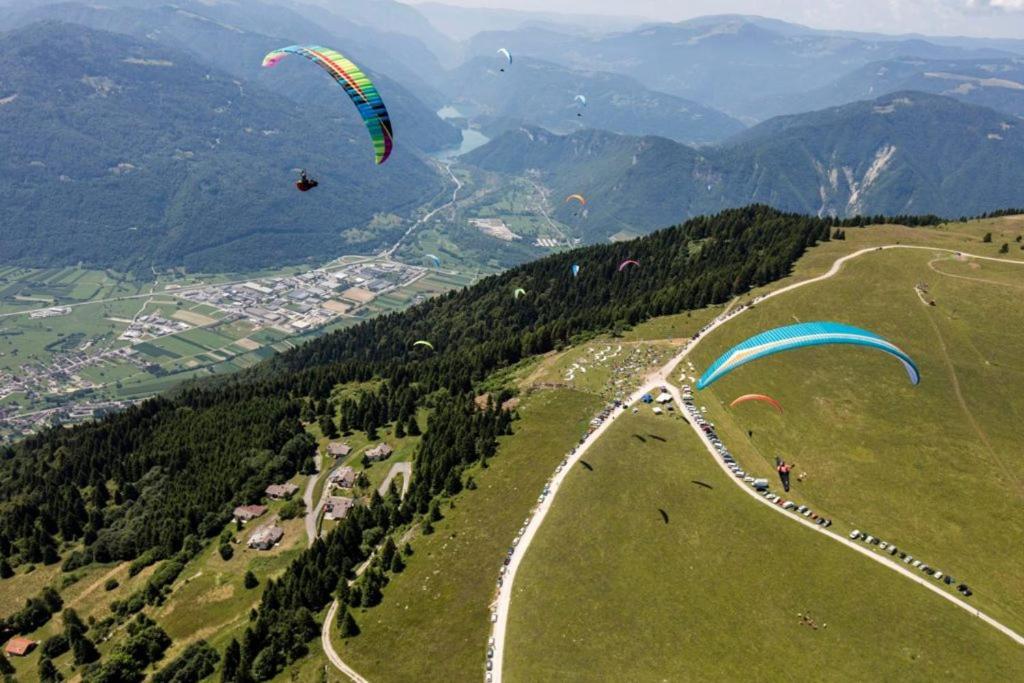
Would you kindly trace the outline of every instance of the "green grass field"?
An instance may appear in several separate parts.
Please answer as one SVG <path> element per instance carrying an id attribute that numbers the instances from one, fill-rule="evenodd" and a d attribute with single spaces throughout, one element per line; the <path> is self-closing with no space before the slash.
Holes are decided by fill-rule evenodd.
<path id="1" fill-rule="evenodd" d="M 1019 680 L 1024 674 L 1024 652 L 1008 638 L 905 579 L 749 500 L 714 463 L 688 426 L 677 418 L 655 417 L 645 412 L 623 416 L 584 457 L 593 470 L 577 466 L 563 485 L 545 523 L 525 557 L 515 584 L 506 648 L 505 673 L 508 681 L 827 680 Z M 809 614 L 819 628 L 803 625 L 798 614 Z M 479 652 L 477 666 L 482 671 L 483 653 Z"/>
<path id="2" fill-rule="evenodd" d="M 561 458 L 581 434 L 600 402 L 593 396 L 566 390 L 537 392 L 525 400 L 519 409 L 523 419 L 514 423 L 515 435 L 502 438 L 498 453 L 484 471 L 477 467 L 470 472 L 480 488 L 459 494 L 454 509 L 443 507 L 444 517 L 431 536 L 416 535 L 411 542 L 415 552 L 408 560 L 408 567 L 385 588 L 383 604 L 354 614 L 363 634 L 343 643 L 335 631 L 335 645 L 342 658 L 370 680 L 393 681 L 449 681 L 480 680 L 488 630 L 488 605 L 493 598 L 499 566 L 510 541 L 536 501 L 537 495 Z"/>
<path id="3" fill-rule="evenodd" d="M 744 467 L 769 477 L 776 454 L 796 462 L 796 469 L 809 475 L 793 494 L 845 523 L 892 541 L 920 559 L 968 583 L 976 593 L 970 601 L 1018 630 L 1024 629 L 1024 565 L 1019 560 L 1024 521 L 1019 512 L 1024 501 L 1022 439 L 1017 426 L 1024 411 L 1024 376 L 1019 361 L 1021 346 L 1016 330 L 1024 329 L 1024 302 L 1013 296 L 1013 268 L 1024 278 L 1024 266 L 984 262 L 973 270 L 939 255 L 942 269 L 962 267 L 992 283 L 944 276 L 928 267 L 935 253 L 909 250 L 871 253 L 849 264 L 839 276 L 763 303 L 704 339 L 693 357 L 699 372 L 724 350 L 757 331 L 799 320 L 837 320 L 877 331 L 905 349 L 917 362 L 924 378 L 918 387 L 911 386 L 899 364 L 881 353 L 844 347 L 810 349 L 779 355 L 739 369 L 697 396 Z M 746 404 L 728 412 L 722 407 L 739 393 L 766 393 L 781 401 L 787 412 L 781 418 L 758 404 Z M 928 284 L 934 307 L 923 304 L 913 289 L 920 281 Z"/>

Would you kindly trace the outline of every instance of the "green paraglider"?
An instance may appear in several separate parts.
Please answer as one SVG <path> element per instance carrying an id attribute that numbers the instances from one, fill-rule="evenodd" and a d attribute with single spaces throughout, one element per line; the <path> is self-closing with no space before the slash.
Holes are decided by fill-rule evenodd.
<path id="1" fill-rule="evenodd" d="M 299 55 L 313 62 L 329 73 L 344 89 L 355 105 L 369 132 L 374 145 L 376 164 L 382 164 L 391 154 L 393 143 L 393 130 L 388 112 L 374 84 L 355 64 L 334 50 L 319 46 L 309 46 L 293 45 L 269 52 L 265 57 L 261 66 L 268 68 L 276 66 L 288 54 Z"/>

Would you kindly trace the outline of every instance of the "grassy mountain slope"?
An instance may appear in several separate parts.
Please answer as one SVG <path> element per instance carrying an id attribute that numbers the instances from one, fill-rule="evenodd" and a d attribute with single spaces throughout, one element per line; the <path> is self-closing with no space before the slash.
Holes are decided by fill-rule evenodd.
<path id="1" fill-rule="evenodd" d="M 345 231 L 364 227 L 380 211 L 405 212 L 434 197 L 442 182 L 429 166 L 401 147 L 384 167 L 374 168 L 371 142 L 361 123 L 338 97 L 336 117 L 325 117 L 322 111 L 297 110 L 289 100 L 238 80 L 167 46 L 66 24 L 37 24 L 0 38 L 4 104 L 0 108 L 0 132 L 5 150 L 0 178 L 7 201 L 1 225 L 5 260 L 36 263 L 78 263 L 127 267 L 183 264 L 193 270 L 229 270 L 330 256 L 341 251 L 378 247 L 389 235 Z M 291 185 L 297 165 L 315 169 L 325 191 L 300 196 Z"/>
<path id="2" fill-rule="evenodd" d="M 939 96 L 916 93 L 899 93 L 824 111 L 777 118 L 743 132 L 720 147 L 694 149 L 658 137 L 634 138 L 589 130 L 564 136 L 527 128 L 511 131 L 465 156 L 467 161 L 488 170 L 516 174 L 536 169 L 559 197 L 576 191 L 590 198 L 583 227 L 587 240 L 602 240 L 621 230 L 638 232 L 671 216 L 687 216 L 757 201 L 795 211 L 834 215 L 924 213 L 947 215 L 976 214 L 1023 203 L 1024 171 L 1016 161 L 1024 150 L 1024 133 L 1019 122 L 1006 115 Z M 567 221 L 571 207 L 557 206 L 554 215 Z"/>
<path id="3" fill-rule="evenodd" d="M 832 319 L 878 331 L 908 351 L 922 370 L 922 384 L 910 387 L 899 369 L 874 353 L 823 348 L 775 358 L 737 370 L 698 396 L 745 468 L 769 477 L 776 454 L 796 462 L 797 470 L 809 473 L 805 482 L 796 484 L 793 496 L 832 516 L 845 527 L 859 528 L 895 543 L 916 557 L 968 583 L 974 591 L 971 601 L 1017 630 L 1024 628 L 1024 600 L 1017 588 L 1024 579 L 1014 558 L 1016 541 L 1024 530 L 1015 511 L 1024 496 L 1024 464 L 1018 456 L 1021 437 L 1013 427 L 1024 408 L 1020 398 L 1024 377 L 1013 360 L 1020 347 L 1011 331 L 1024 321 L 1024 309 L 1016 300 L 1024 265 L 963 260 L 926 250 L 873 252 L 847 265 L 840 276 L 765 303 L 709 337 L 696 352 L 696 367 L 706 367 L 718 353 L 759 330 L 799 320 Z M 896 230 L 885 237 L 850 229 L 848 244 L 836 243 L 849 251 L 882 243 L 941 244 L 967 252 L 996 256 L 1003 241 L 1013 245 L 1009 257 L 1024 262 L 1017 238 L 1024 234 L 1024 220 L 1007 218 L 948 228 L 951 234 L 940 242 L 926 239 L 929 230 Z M 787 412 L 782 420 L 756 409 L 723 409 L 736 394 L 757 390 L 782 401 Z M 925 305 L 914 289 L 923 282 L 936 306 Z M 980 242 L 984 232 L 993 232 L 993 245 Z"/>
<path id="4" fill-rule="evenodd" d="M 1012 679 L 1024 673 L 1024 653 L 1009 638 L 892 572 L 773 513 L 744 496 L 712 460 L 690 428 L 677 415 L 655 416 L 645 407 L 640 414 L 623 416 L 585 457 L 592 469 L 577 467 L 566 480 L 547 519 L 525 557 L 516 582 L 507 638 L 505 674 L 510 681 L 607 679 L 609 674 L 628 680 L 733 680 L 755 676 L 767 680 L 792 677 L 848 680 L 870 678 Z M 818 627 L 802 626 L 798 613 L 812 616 Z"/>
<path id="5" fill-rule="evenodd" d="M 509 128 L 525 124 L 538 125 L 555 132 L 570 132 L 586 127 L 636 135 L 658 135 L 689 143 L 716 142 L 741 131 L 745 127 L 739 121 L 703 105 L 677 97 L 649 90 L 632 79 L 606 72 L 573 70 L 548 62 L 530 58 L 519 59 L 502 73 L 498 69 L 500 56 L 476 57 L 452 73 L 454 103 L 464 113 L 476 112 L 474 119 L 491 136 Z M 586 107 L 575 101 L 577 94 L 587 97 Z"/>

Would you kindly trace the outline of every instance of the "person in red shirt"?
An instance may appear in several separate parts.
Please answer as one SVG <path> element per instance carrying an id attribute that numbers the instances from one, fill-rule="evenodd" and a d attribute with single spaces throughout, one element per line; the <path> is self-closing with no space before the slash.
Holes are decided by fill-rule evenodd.
<path id="1" fill-rule="evenodd" d="M 790 474 L 791 466 L 784 461 L 779 461 L 777 468 L 781 482 L 786 492 L 790 491 Z"/>

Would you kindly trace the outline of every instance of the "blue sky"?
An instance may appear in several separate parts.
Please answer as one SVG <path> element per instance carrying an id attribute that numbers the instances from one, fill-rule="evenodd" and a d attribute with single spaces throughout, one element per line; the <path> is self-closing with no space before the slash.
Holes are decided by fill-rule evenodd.
<path id="1" fill-rule="evenodd" d="M 660 20 L 679 20 L 707 14 L 737 13 L 756 14 L 797 22 L 821 28 L 898 33 L 915 32 L 929 34 L 1024 38 L 1024 0 L 627 0 L 469 0 L 435 0 L 452 5 L 563 12 L 580 12 L 598 14 L 626 14 Z M 419 0 L 405 0 L 414 3 Z"/>

